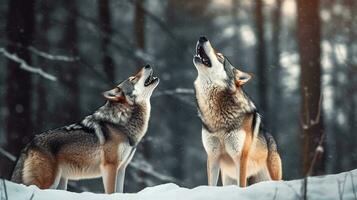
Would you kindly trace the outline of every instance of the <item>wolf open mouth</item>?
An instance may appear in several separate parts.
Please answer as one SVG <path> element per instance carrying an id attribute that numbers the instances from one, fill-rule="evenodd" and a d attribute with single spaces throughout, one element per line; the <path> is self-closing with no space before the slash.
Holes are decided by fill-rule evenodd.
<path id="1" fill-rule="evenodd" d="M 149 76 L 147 78 L 144 83 L 144 86 L 148 86 L 152 84 L 158 80 L 158 77 L 153 76 L 153 71 L 151 71 Z"/>
<path id="2" fill-rule="evenodd" d="M 197 45 L 196 50 L 195 60 L 196 59 L 197 59 L 201 61 L 201 63 L 208 67 L 211 67 L 211 62 L 204 49 L 202 44 L 201 43 L 200 41 Z"/>

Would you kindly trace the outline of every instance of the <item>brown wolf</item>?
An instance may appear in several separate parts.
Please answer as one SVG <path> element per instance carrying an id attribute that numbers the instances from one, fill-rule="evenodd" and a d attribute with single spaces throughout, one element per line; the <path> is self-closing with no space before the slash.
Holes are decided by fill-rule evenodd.
<path id="1" fill-rule="evenodd" d="M 102 177 L 105 191 L 106 193 L 123 192 L 124 179 L 126 167 L 131 160 L 136 150 L 136 146 L 145 134 L 147 130 L 150 113 L 150 98 L 153 91 L 158 84 L 159 78 L 151 76 L 153 71 L 151 67 L 147 65 L 134 75 L 121 83 L 113 89 L 102 94 L 107 99 L 106 103 L 92 114 L 84 118 L 81 122 L 49 131 L 38 135 L 24 148 L 13 172 L 12 181 L 29 185 L 36 185 L 41 189 L 51 188 L 66 189 L 68 179 L 81 179 L 98 177 Z"/>
<path id="2" fill-rule="evenodd" d="M 201 37 L 197 43 L 196 50 L 196 54 L 193 59 L 194 64 L 198 72 L 198 76 L 194 83 L 196 95 L 200 116 L 203 124 L 202 133 L 202 141 L 208 157 L 207 162 L 208 185 L 217 185 L 218 178 L 220 170 L 223 185 L 236 184 L 242 187 L 247 186 L 247 177 L 252 177 L 255 182 L 267 180 L 280 180 L 282 177 L 282 169 L 280 156 L 277 151 L 277 147 L 273 137 L 262 128 L 261 118 L 256 109 L 255 105 L 242 89 L 242 87 L 251 77 L 251 75 L 235 68 L 221 53 L 217 53 L 207 38 Z"/>

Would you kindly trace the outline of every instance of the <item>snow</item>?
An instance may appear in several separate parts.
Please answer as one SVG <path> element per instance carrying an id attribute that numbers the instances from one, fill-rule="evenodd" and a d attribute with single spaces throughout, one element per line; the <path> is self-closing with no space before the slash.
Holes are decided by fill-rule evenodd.
<path id="1" fill-rule="evenodd" d="M 20 200 L 22 199 L 26 200 L 30 199 L 37 200 L 61 200 L 65 199 L 90 200 L 98 199 L 105 200 L 119 199 L 122 200 L 134 200 L 138 199 L 143 200 L 150 200 L 171 199 L 169 200 L 182 199 L 188 200 L 201 199 L 209 200 L 218 199 L 223 199 L 227 200 L 234 199 L 275 199 L 277 200 L 302 199 L 301 190 L 302 180 L 294 180 L 290 181 L 271 181 L 258 183 L 246 188 L 240 188 L 236 186 L 215 187 L 207 186 L 201 186 L 191 189 L 180 187 L 172 183 L 165 184 L 146 188 L 138 193 L 126 194 L 113 194 L 109 195 L 103 194 L 96 194 L 88 192 L 78 193 L 56 190 L 41 190 L 34 186 L 27 186 L 16 184 L 5 180 L 8 197 L 9 200 L 13 199 Z M 337 199 L 356 199 L 357 169 L 349 172 L 345 172 L 340 174 L 308 178 L 308 191 L 307 198 L 316 200 Z M 5 199 L 4 186 L 0 183 L 1 194 L 0 199 Z"/>

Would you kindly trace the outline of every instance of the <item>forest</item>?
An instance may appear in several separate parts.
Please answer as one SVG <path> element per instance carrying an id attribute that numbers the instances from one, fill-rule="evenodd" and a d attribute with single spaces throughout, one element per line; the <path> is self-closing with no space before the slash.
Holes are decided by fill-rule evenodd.
<path id="1" fill-rule="evenodd" d="M 207 184 L 206 165 L 206 154 L 202 144 L 201 133 L 202 124 L 198 114 L 193 84 L 198 74 L 192 62 L 197 40 L 202 35 L 207 36 L 218 51 L 223 53 L 238 68 L 253 74 L 253 78 L 243 87 L 257 106 L 267 128 L 276 139 L 283 166 L 283 181 L 312 176 L 339 173 L 357 168 L 357 16 L 357 2 L 352 0 L 137 0 L 1 0 L 0 11 L 0 178 L 9 180 L 17 158 L 21 150 L 36 134 L 80 121 L 106 102 L 101 93 L 112 88 L 146 64 L 150 64 L 161 81 L 151 98 L 151 116 L 147 133 L 139 145 L 135 155 L 126 172 L 125 192 L 137 192 L 147 187 L 169 182 L 190 188 Z M 100 178 L 91 180 L 70 181 L 68 190 L 77 192 L 88 191 L 99 193 L 104 191 Z"/>

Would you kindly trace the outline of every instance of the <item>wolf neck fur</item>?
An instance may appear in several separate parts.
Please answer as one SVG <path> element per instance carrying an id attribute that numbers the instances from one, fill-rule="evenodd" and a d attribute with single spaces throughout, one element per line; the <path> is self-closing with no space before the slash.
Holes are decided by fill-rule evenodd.
<path id="1" fill-rule="evenodd" d="M 107 101 L 106 104 L 101 107 L 91 115 L 88 116 L 81 122 L 90 128 L 94 128 L 97 135 L 102 145 L 105 141 L 104 135 L 102 131 L 103 129 L 103 123 L 105 127 L 107 125 L 126 135 L 129 139 L 129 141 L 133 141 L 135 143 L 139 142 L 146 132 L 147 130 L 150 112 L 150 102 L 140 103 L 132 105 L 124 105 Z"/>
<path id="2" fill-rule="evenodd" d="M 211 84 L 203 84 L 199 81 L 196 81 L 195 84 L 197 101 L 201 118 L 205 128 L 210 132 L 216 132 L 221 130 L 230 131 L 228 130 L 239 129 L 242 125 L 243 121 L 247 115 L 252 114 L 256 109 L 252 102 L 244 92 L 241 88 L 237 88 L 235 92 L 230 91 L 228 88 L 217 85 Z"/>

